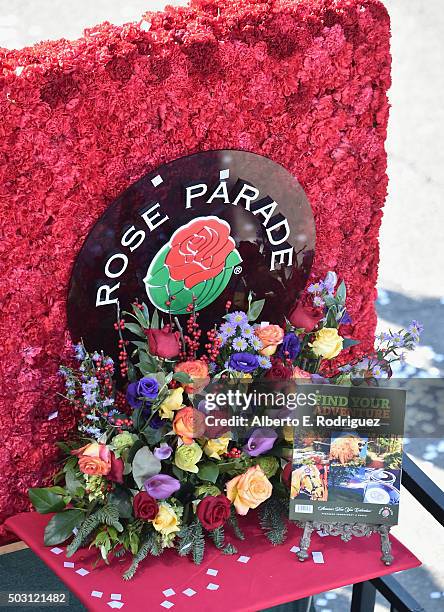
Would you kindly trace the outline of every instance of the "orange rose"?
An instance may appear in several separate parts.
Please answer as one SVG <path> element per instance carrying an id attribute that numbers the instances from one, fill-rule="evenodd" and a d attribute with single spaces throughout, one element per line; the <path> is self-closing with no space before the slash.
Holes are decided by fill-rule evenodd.
<path id="1" fill-rule="evenodd" d="M 292 378 L 295 379 L 311 379 L 311 374 L 308 372 L 302 369 L 297 366 L 296 365 L 293 369 Z"/>
<path id="2" fill-rule="evenodd" d="M 284 330 L 280 326 L 276 325 L 268 325 L 264 326 L 255 328 L 255 334 L 259 339 L 262 343 L 262 349 L 258 352 L 263 355 L 270 356 L 274 354 L 276 350 L 278 344 L 282 342 L 284 335 Z"/>
<path id="3" fill-rule="evenodd" d="M 83 447 L 72 451 L 71 454 L 79 456 L 79 468 L 81 472 L 90 475 L 107 475 L 111 469 L 111 454 L 106 445 L 95 442 L 86 445 Z"/>
<path id="4" fill-rule="evenodd" d="M 272 485 L 259 465 L 252 466 L 243 474 L 235 477 L 226 484 L 227 497 L 234 505 L 238 514 L 243 515 L 247 514 L 249 509 L 254 509 L 271 496 L 272 492 Z"/>
<path id="5" fill-rule="evenodd" d="M 175 370 L 177 372 L 183 372 L 189 375 L 193 380 L 193 384 L 182 385 L 187 393 L 194 393 L 204 387 L 208 382 L 208 366 L 204 361 L 198 360 L 184 361 L 176 365 Z"/>
<path id="6" fill-rule="evenodd" d="M 180 436 L 183 442 L 188 445 L 193 443 L 193 438 L 198 438 L 203 436 L 205 432 L 205 415 L 194 408 L 190 407 L 186 407 L 178 411 L 174 419 L 173 426 L 174 432 L 179 436 Z"/>

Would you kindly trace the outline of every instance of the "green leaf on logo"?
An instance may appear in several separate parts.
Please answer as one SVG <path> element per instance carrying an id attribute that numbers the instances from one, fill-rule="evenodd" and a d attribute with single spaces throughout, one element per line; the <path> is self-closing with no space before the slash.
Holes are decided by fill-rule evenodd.
<path id="1" fill-rule="evenodd" d="M 226 258 L 224 269 L 215 277 L 197 284 L 190 289 L 186 287 L 183 281 L 176 281 L 170 278 L 168 266 L 164 263 L 170 247 L 167 243 L 158 253 L 151 263 L 144 281 L 148 297 L 154 306 L 164 312 L 169 312 L 173 315 L 185 314 L 187 306 L 195 299 L 195 307 L 198 311 L 211 303 L 223 292 L 231 278 L 234 268 L 241 263 L 242 259 L 237 250 L 233 250 Z M 171 302 L 170 306 L 166 305 L 167 300 Z M 169 299 L 174 295 L 174 300 Z"/>

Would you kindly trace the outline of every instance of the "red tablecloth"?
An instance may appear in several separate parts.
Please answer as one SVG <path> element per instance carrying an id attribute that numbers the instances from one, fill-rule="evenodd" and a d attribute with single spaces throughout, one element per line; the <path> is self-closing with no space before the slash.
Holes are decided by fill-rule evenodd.
<path id="1" fill-rule="evenodd" d="M 322 551 L 325 564 L 314 564 L 312 557 L 302 563 L 290 549 L 298 543 L 302 530 L 291 524 L 287 541 L 282 546 L 272 547 L 257 526 L 248 522 L 242 525 L 247 538 L 244 542 L 232 540 L 239 552 L 231 556 L 222 555 L 209 541 L 203 563 L 199 566 L 169 550 L 158 558 L 147 558 L 132 581 L 125 582 L 120 577 L 129 564 L 129 560 L 116 560 L 109 566 L 101 565 L 93 570 L 92 565 L 98 556 L 90 550 L 82 550 L 68 560 L 63 546 L 48 548 L 43 545 L 43 534 L 48 518 L 34 513 L 24 513 L 8 519 L 5 525 L 13 531 L 50 567 L 89 610 L 123 609 L 128 612 L 132 611 L 169 609 L 169 602 L 174 605 L 174 611 L 195 609 L 203 612 L 256 611 L 325 591 L 420 565 L 420 561 L 396 539 L 392 537 L 393 553 L 396 561 L 388 568 L 380 562 L 379 536 L 355 539 L 345 544 L 338 537 L 313 535 L 311 551 Z M 65 567 L 64 563 L 74 563 L 74 567 Z M 169 589 L 176 594 L 162 594 Z"/>

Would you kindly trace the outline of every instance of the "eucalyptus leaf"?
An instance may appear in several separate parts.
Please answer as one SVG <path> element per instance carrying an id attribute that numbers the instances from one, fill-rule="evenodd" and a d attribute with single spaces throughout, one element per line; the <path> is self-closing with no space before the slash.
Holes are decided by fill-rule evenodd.
<path id="1" fill-rule="evenodd" d="M 360 341 L 349 338 L 343 338 L 343 349 L 346 349 L 356 345 L 360 344 Z"/>
<path id="2" fill-rule="evenodd" d="M 343 304 L 344 306 L 346 299 L 346 286 L 344 281 L 342 281 L 338 287 L 337 291 L 336 292 L 336 298 L 342 306 Z"/>
<path id="3" fill-rule="evenodd" d="M 159 327 L 159 315 L 157 310 L 155 307 L 154 312 L 151 321 L 151 325 L 149 326 L 153 329 L 158 329 Z"/>
<path id="4" fill-rule="evenodd" d="M 265 303 L 265 299 L 261 299 L 253 302 L 250 304 L 247 315 L 248 319 L 248 321 L 253 322 L 258 318 L 261 313 Z"/>
<path id="5" fill-rule="evenodd" d="M 181 383 L 191 383 L 194 381 L 193 380 L 188 374 L 184 372 L 179 371 L 174 373 L 173 378 L 175 380 Z"/>
<path id="6" fill-rule="evenodd" d="M 199 479 L 205 481 L 209 481 L 215 484 L 219 475 L 219 467 L 216 463 L 208 462 L 201 466 L 197 475 Z"/>
<path id="7" fill-rule="evenodd" d="M 157 475 L 161 470 L 161 463 L 147 447 L 143 447 L 138 450 L 134 457 L 132 464 L 133 476 L 134 480 L 139 488 L 142 488 L 145 481 L 152 476 Z"/>
<path id="8" fill-rule="evenodd" d="M 119 514 L 119 518 L 131 518 L 132 514 L 132 504 L 131 497 L 126 490 L 121 487 L 116 487 L 116 489 L 110 493 L 107 502 L 117 507 Z"/>
<path id="9" fill-rule="evenodd" d="M 79 509 L 70 509 L 63 512 L 61 512 L 52 517 L 45 529 L 44 536 L 44 544 L 47 546 L 52 546 L 63 543 L 65 541 L 73 534 L 73 530 L 84 520 L 84 511 Z"/>
<path id="10" fill-rule="evenodd" d="M 125 329 L 127 329 L 136 335 L 142 338 L 146 338 L 146 337 L 141 326 L 135 323 L 125 323 Z"/>

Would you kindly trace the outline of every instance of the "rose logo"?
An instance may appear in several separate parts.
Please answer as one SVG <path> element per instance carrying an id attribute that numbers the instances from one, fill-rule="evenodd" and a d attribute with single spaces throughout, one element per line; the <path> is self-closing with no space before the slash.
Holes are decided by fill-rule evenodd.
<path id="1" fill-rule="evenodd" d="M 196 309 L 202 309 L 216 299 L 226 287 L 232 275 L 234 268 L 243 261 L 235 247 L 234 239 L 230 235 L 230 227 L 227 222 L 214 216 L 197 218 L 176 230 L 169 241 L 156 255 L 150 265 L 144 281 L 149 299 L 159 310 L 183 315 L 194 296 Z"/>

